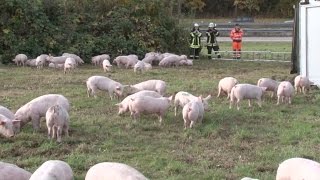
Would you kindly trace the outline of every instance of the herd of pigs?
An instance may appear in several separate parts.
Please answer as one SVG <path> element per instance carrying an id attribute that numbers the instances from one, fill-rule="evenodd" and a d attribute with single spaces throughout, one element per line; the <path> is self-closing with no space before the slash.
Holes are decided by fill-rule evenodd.
<path id="1" fill-rule="evenodd" d="M 97 90 L 108 92 L 110 99 L 117 98 L 123 100 L 117 104 L 119 110 L 118 115 L 129 112 L 131 117 L 135 120 L 142 114 L 157 114 L 161 123 L 165 115 L 171 104 L 174 104 L 175 116 L 177 116 L 178 108 L 182 107 L 182 115 L 184 122 L 184 128 L 191 128 L 197 123 L 201 124 L 205 111 L 209 108 L 208 105 L 211 95 L 205 97 L 199 96 L 195 96 L 188 92 L 183 91 L 177 92 L 169 97 L 164 97 L 166 90 L 166 82 L 159 80 L 149 80 L 133 85 L 124 85 L 107 77 L 101 76 L 91 76 L 86 80 L 87 92 L 88 97 L 93 96 L 97 99 Z M 69 113 L 70 107 L 69 100 L 61 94 L 46 94 L 32 100 L 21 107 L 14 114 L 4 106 L 0 106 L 0 134 L 5 137 L 9 138 L 20 132 L 20 128 L 31 121 L 35 131 L 40 131 L 40 118 L 45 116 L 48 133 L 48 138 L 56 139 L 61 143 L 63 133 L 68 137 L 69 121 Z M 232 77 L 226 77 L 220 80 L 218 86 L 218 98 L 223 92 L 230 101 L 230 109 L 236 102 L 238 111 L 240 109 L 239 102 L 245 99 L 249 99 L 249 106 L 251 106 L 251 100 L 256 99 L 259 106 L 261 107 L 261 99 L 263 94 L 267 91 L 271 91 L 273 96 L 277 95 L 277 106 L 280 102 L 286 102 L 291 104 L 291 100 L 295 92 L 299 92 L 306 93 L 313 83 L 306 77 L 300 75 L 295 77 L 294 86 L 288 81 L 279 82 L 269 78 L 262 78 L 258 80 L 257 85 L 247 84 L 240 84 L 236 78 Z M 65 162 L 57 160 L 49 160 L 43 164 L 32 174 L 12 164 L 0 162 L 0 174 L 5 180 L 18 179 L 24 180 L 25 179 L 35 180 L 55 178 L 61 180 L 69 180 L 73 179 L 73 175 L 71 167 Z M 120 56 L 116 57 L 113 61 L 119 67 L 133 68 L 135 72 L 147 70 L 157 61 L 159 66 L 167 66 L 192 65 L 192 61 L 187 59 L 186 55 L 165 54 L 155 53 L 151 52 L 146 54 L 145 58 L 140 62 L 136 55 Z M 283 162 L 279 165 L 276 177 L 277 180 L 292 179 L 320 179 L 320 164 L 314 161 L 302 158 L 292 158 Z M 95 165 L 88 170 L 85 180 L 128 179 L 147 179 L 145 176 L 135 169 L 127 165 L 113 162 L 104 162 Z M 49 55 L 41 55 L 32 60 L 28 60 L 26 56 L 22 54 L 17 55 L 13 61 L 18 65 L 22 65 L 27 64 L 38 68 L 42 68 L 47 65 L 51 67 L 59 68 L 63 67 L 65 74 L 68 69 L 73 69 L 78 65 L 84 62 L 79 56 L 72 54 L 65 53 L 61 57 L 53 57 Z M 109 55 L 104 54 L 98 56 L 92 57 L 92 63 L 98 66 L 102 66 L 104 71 L 110 71 L 111 65 Z M 248 180 L 253 178 L 246 177 L 242 180 Z"/>

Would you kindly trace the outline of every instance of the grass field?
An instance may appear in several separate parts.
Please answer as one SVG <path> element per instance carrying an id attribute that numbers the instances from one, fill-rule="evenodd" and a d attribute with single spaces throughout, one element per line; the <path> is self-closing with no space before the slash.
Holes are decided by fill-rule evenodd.
<path id="1" fill-rule="evenodd" d="M 239 179 L 245 176 L 255 177 L 263 180 L 274 179 L 278 164 L 285 159 L 293 157 L 308 157 L 320 161 L 318 154 L 320 147 L 320 133 L 319 118 L 320 94 L 318 90 L 313 90 L 307 95 L 296 95 L 293 100 L 293 104 L 276 106 L 276 99 L 265 96 L 262 108 L 258 108 L 255 103 L 252 109 L 248 108 L 247 101 L 242 102 L 240 111 L 228 108 L 229 104 L 225 97 L 216 98 L 218 81 L 222 78 L 228 76 L 234 76 L 242 83 L 249 83 L 256 84 L 258 78 L 276 76 L 277 80 L 290 79 L 290 64 L 273 62 L 266 63 L 258 62 L 218 61 L 199 60 L 194 62 L 194 67 L 188 67 L 161 69 L 156 68 L 151 71 L 141 75 L 135 75 L 132 70 L 120 69 L 116 68 L 114 73 L 106 74 L 100 69 L 87 65 L 82 66 L 73 73 L 65 75 L 60 71 L 49 69 L 40 70 L 10 66 L 0 66 L 1 85 L 0 90 L 0 104 L 14 111 L 26 103 L 38 96 L 50 93 L 61 93 L 71 101 L 70 138 L 63 138 L 63 143 L 48 140 L 44 119 L 39 133 L 33 133 L 31 122 L 22 128 L 22 132 L 12 139 L 0 138 L 0 157 L 1 161 L 12 163 L 32 172 L 45 161 L 51 159 L 58 159 L 66 161 L 72 167 L 76 179 L 82 180 L 90 166 L 105 161 L 122 162 L 134 167 L 151 179 L 213 179 L 217 180 L 230 179 Z M 209 102 L 210 111 L 205 113 L 203 125 L 196 125 L 194 129 L 183 130 L 183 121 L 181 113 L 175 118 L 172 107 L 168 112 L 161 127 L 155 116 L 145 115 L 135 124 L 127 114 L 120 117 L 117 113 L 116 100 L 111 101 L 105 93 L 100 92 L 97 99 L 86 97 L 85 79 L 93 75 L 105 75 L 124 84 L 132 84 L 150 79 L 160 79 L 168 82 L 167 95 L 182 90 L 198 95 L 205 95 L 212 94 L 214 98 Z"/>

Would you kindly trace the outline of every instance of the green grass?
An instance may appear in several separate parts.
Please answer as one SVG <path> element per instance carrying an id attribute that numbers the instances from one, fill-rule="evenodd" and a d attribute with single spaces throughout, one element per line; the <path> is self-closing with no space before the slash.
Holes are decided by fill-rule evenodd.
<path id="1" fill-rule="evenodd" d="M 35 97 L 49 93 L 59 93 L 67 97 L 71 103 L 71 110 L 70 137 L 62 139 L 62 144 L 47 139 L 45 123 L 43 119 L 40 133 L 33 133 L 31 122 L 22 128 L 22 132 L 12 139 L 0 138 L 0 157 L 2 161 L 16 164 L 32 172 L 44 162 L 50 159 L 59 159 L 68 162 L 73 169 L 76 179 L 84 179 L 87 170 L 94 164 L 105 161 L 122 162 L 134 167 L 151 179 L 238 179 L 247 176 L 263 179 L 274 179 L 278 164 L 285 159 L 298 156 L 306 157 L 312 157 L 319 161 L 318 151 L 320 142 L 319 133 L 320 129 L 319 120 L 320 93 L 316 90 L 312 90 L 308 95 L 296 95 L 293 100 L 293 104 L 276 106 L 276 100 L 266 96 L 261 109 L 254 103 L 252 109 L 248 108 L 247 101 L 242 102 L 240 111 L 233 109 L 228 109 L 229 104 L 225 97 L 216 98 L 218 81 L 225 76 L 234 76 L 242 83 L 256 83 L 259 78 L 276 75 L 276 79 L 290 79 L 290 64 L 273 62 L 266 63 L 256 62 L 213 61 L 201 60 L 195 62 L 193 67 L 170 68 L 164 69 L 155 68 L 150 72 L 140 75 L 135 75 L 132 70 L 117 69 L 108 76 L 125 84 L 131 84 L 150 79 L 162 79 L 168 83 L 167 95 L 180 90 L 188 91 L 196 95 L 204 95 L 211 94 L 215 97 L 210 102 L 210 111 L 205 113 L 203 125 L 196 125 L 194 129 L 183 130 L 183 121 L 180 109 L 179 117 L 174 117 L 173 107 L 169 110 L 161 127 L 156 117 L 152 115 L 143 115 L 135 124 L 127 114 L 120 117 L 117 113 L 116 100 L 111 101 L 105 93 L 99 93 L 97 99 L 86 97 L 85 79 L 93 75 L 107 75 L 100 69 L 87 65 L 82 66 L 72 74 L 64 75 L 62 71 L 57 71 L 50 69 L 39 70 L 12 66 L 0 66 L 1 81 L 0 92 L 0 104 L 9 108 L 14 111 Z"/>

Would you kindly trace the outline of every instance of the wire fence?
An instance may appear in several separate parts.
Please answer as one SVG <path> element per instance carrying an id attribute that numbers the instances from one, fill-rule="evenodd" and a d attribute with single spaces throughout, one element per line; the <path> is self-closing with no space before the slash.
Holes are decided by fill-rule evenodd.
<path id="1" fill-rule="evenodd" d="M 291 62 L 291 52 L 280 52 L 262 51 L 241 51 L 241 60 L 246 61 L 267 61 L 286 62 Z M 234 60 L 233 57 L 234 51 L 217 51 L 219 52 L 221 56 L 221 60 Z M 213 57 L 216 58 L 215 54 Z"/>

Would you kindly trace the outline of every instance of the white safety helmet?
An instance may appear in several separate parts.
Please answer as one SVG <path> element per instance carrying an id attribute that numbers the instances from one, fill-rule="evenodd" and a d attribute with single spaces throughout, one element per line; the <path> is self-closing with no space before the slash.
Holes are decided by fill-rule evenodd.
<path id="1" fill-rule="evenodd" d="M 212 23 L 209 23 L 209 28 L 216 27 L 216 24 Z"/>
<path id="2" fill-rule="evenodd" d="M 196 23 L 195 22 L 194 27 L 199 27 L 199 25 L 200 24 Z"/>

